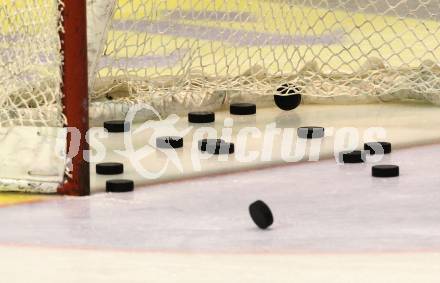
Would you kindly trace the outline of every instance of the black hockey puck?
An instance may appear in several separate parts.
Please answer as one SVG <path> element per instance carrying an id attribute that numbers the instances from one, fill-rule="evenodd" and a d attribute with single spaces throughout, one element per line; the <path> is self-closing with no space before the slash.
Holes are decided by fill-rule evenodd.
<path id="1" fill-rule="evenodd" d="M 323 138 L 325 133 L 325 129 L 322 127 L 318 127 L 310 126 L 308 127 L 299 127 L 297 131 L 298 137 L 305 139 L 322 138 Z"/>
<path id="2" fill-rule="evenodd" d="M 117 193 L 130 192 L 134 190 L 134 182 L 131 180 L 120 179 L 116 179 L 114 180 L 108 180 L 106 183 L 106 191 L 109 192 Z"/>
<path id="3" fill-rule="evenodd" d="M 391 153 L 392 149 L 392 147 L 391 143 L 387 142 L 370 142 L 364 144 L 364 149 L 372 155 L 377 154 L 387 154 Z"/>
<path id="4" fill-rule="evenodd" d="M 377 177 L 387 178 L 388 177 L 395 177 L 399 176 L 400 173 L 399 166 L 393 165 L 376 165 L 372 167 L 372 176 Z"/>
<path id="5" fill-rule="evenodd" d="M 213 112 L 199 111 L 201 112 L 192 112 L 188 113 L 188 121 L 191 123 L 211 123 L 215 121 L 215 113 Z"/>
<path id="6" fill-rule="evenodd" d="M 279 87 L 278 87 L 276 91 L 278 93 L 274 95 L 274 100 L 276 105 L 281 109 L 287 111 L 292 110 L 296 108 L 300 105 L 301 101 L 301 92 L 300 88 L 292 84 L 284 84 Z"/>
<path id="7" fill-rule="evenodd" d="M 361 163 L 365 162 L 366 158 L 366 151 L 356 150 L 354 151 L 349 151 L 341 152 L 339 157 L 341 162 L 346 163 Z"/>
<path id="8" fill-rule="evenodd" d="M 207 150 L 206 149 L 207 144 L 213 144 L 215 145 L 220 144 L 226 142 L 222 139 L 203 139 L 198 141 L 198 149 L 203 152 Z"/>
<path id="9" fill-rule="evenodd" d="M 274 218 L 273 220 L 273 215 L 270 209 L 267 204 L 260 200 L 255 201 L 257 202 L 252 203 L 249 207 L 249 212 L 252 219 L 255 224 L 261 229 L 266 229 L 273 224 Z"/>
<path id="10" fill-rule="evenodd" d="M 221 142 L 219 143 L 207 143 L 206 145 L 205 152 L 215 155 L 228 154 L 233 154 L 235 151 L 235 147 L 234 143 L 225 142 Z"/>
<path id="11" fill-rule="evenodd" d="M 122 163 L 111 162 L 107 162 L 105 163 L 100 163 L 96 164 L 96 173 L 99 175 L 113 175 L 122 174 L 124 170 L 124 167 Z"/>
<path id="12" fill-rule="evenodd" d="M 157 137 L 156 140 L 156 146 L 159 148 L 167 149 L 170 148 L 175 148 L 173 149 L 182 148 L 183 146 L 183 139 L 182 137 L 174 136 L 168 136 L 164 137 Z"/>
<path id="13" fill-rule="evenodd" d="M 112 121 L 108 121 L 104 122 L 104 127 L 108 132 L 113 133 L 119 133 L 126 132 L 130 131 L 130 123 L 127 122 L 123 120 L 116 120 Z"/>
<path id="14" fill-rule="evenodd" d="M 251 103 L 234 103 L 230 105 L 230 114 L 237 115 L 251 115 L 256 114 L 256 105 Z"/>

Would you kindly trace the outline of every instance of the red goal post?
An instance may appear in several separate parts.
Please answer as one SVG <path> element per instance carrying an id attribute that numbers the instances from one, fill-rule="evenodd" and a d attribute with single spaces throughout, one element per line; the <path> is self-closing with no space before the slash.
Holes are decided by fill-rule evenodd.
<path id="1" fill-rule="evenodd" d="M 84 159 L 84 154 L 89 148 L 86 139 L 86 135 L 89 128 L 89 108 L 88 85 L 87 34 L 87 0 L 63 0 L 65 4 L 60 4 L 61 18 L 63 28 L 60 33 L 62 52 L 64 58 L 62 70 L 63 83 L 62 86 L 64 113 L 69 128 L 76 128 L 80 134 L 80 139 L 78 153 L 72 157 L 71 166 L 71 173 L 67 176 L 65 181 L 58 190 L 58 193 L 62 194 L 82 196 L 90 194 L 90 167 L 88 162 Z M 68 151 L 72 140 L 70 132 L 67 137 L 67 145 Z"/>

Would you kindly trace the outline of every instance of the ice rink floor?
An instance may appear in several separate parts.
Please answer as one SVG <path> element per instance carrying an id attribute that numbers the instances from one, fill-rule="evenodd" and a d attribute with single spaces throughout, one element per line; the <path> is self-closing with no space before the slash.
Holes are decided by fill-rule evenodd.
<path id="1" fill-rule="evenodd" d="M 2 232 L 0 236 L 1 263 L 3 276 L 19 281 L 48 282 L 63 273 L 64 282 L 208 282 L 243 282 L 249 280 L 257 282 L 321 282 L 324 277 L 326 282 L 437 282 L 440 277 L 440 177 L 437 171 L 440 161 L 436 156 L 440 148 L 439 144 L 396 151 L 381 162 L 398 164 L 401 169 L 401 177 L 389 179 L 375 179 L 370 176 L 370 164 L 356 165 L 336 165 L 334 160 L 297 164 L 241 173 L 210 177 L 139 188 L 135 192 L 126 194 L 98 194 L 85 198 L 55 197 L 47 201 L 4 207 L 0 210 Z M 271 229 L 263 232 L 255 227 L 248 215 L 247 206 L 258 198 L 266 201 L 273 210 L 275 222 Z"/>
<path id="2" fill-rule="evenodd" d="M 437 121 L 438 108 L 420 105 L 326 106 L 326 116 L 312 106 L 301 106 L 296 113 L 298 125 L 288 122 L 296 120 L 281 112 L 275 115 L 276 109 L 260 109 L 263 115 L 294 127 L 311 123 L 337 129 L 350 126 L 362 133 L 369 127 L 383 127 L 395 150 L 380 161 L 369 160 L 364 164 L 337 164 L 332 152 L 334 137 L 324 137 L 320 161 L 286 162 L 280 159 L 268 163 L 258 162 L 243 165 L 234 159 L 222 163 L 207 159 L 204 169 L 184 178 L 171 168 L 166 183 L 136 179 L 137 187 L 133 193 L 119 194 L 102 193 L 103 178 L 92 174 L 96 190 L 92 196 L 83 198 L 3 195 L 3 206 L 0 210 L 0 250 L 3 275 L 18 282 L 49 282 L 62 274 L 66 282 L 249 282 L 322 282 L 324 277 L 326 282 L 437 282 L 440 277 L 440 182 L 439 167 L 440 133 Z M 257 229 L 248 215 L 248 204 L 258 199 L 264 200 L 273 209 L 275 224 L 265 232 Z M 380 180 L 371 176 L 371 165 L 388 163 L 400 165 L 401 177 Z M 236 124 L 233 132 L 250 123 Z M 218 115 L 219 124 L 226 117 L 225 113 Z M 137 177 L 129 170 L 124 177 Z M 216 175 L 214 164 L 221 164 Z M 177 128 L 188 124 L 183 119 Z M 273 111 L 271 116 L 263 111 Z"/>
<path id="3" fill-rule="evenodd" d="M 335 159 L 339 151 L 361 149 L 364 142 L 379 141 L 387 141 L 393 144 L 394 149 L 439 143 L 440 139 L 440 126 L 438 122 L 439 106 L 423 104 L 371 104 L 369 105 L 302 105 L 293 111 L 283 111 L 277 108 L 258 108 L 256 115 L 246 116 L 230 115 L 228 111 L 217 112 L 215 123 L 197 125 L 188 122 L 186 117 L 171 116 L 158 122 L 151 121 L 135 126 L 129 135 L 119 134 L 103 135 L 103 128 L 94 128 L 91 134 L 92 156 L 95 160 L 91 165 L 93 174 L 96 162 L 123 162 L 125 166 L 124 175 L 116 176 L 135 180 L 138 186 L 192 178 L 203 176 L 223 174 L 300 162 Z M 235 143 L 235 154 L 228 156 L 211 156 L 198 152 L 198 141 L 209 134 L 210 138 L 221 138 Z M 156 149 L 156 136 L 184 136 L 184 147 L 175 151 Z M 326 136 L 322 139 L 310 141 L 297 138 L 297 128 L 303 126 L 318 126 L 326 128 Z M 107 176 L 92 175 L 92 192 L 103 192 Z M 103 146 L 106 150 L 104 155 L 96 153 Z"/>

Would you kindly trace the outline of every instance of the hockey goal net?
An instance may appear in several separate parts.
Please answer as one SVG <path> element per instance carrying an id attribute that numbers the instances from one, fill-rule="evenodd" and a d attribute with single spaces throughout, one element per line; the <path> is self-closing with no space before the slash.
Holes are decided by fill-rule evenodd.
<path id="1" fill-rule="evenodd" d="M 79 127 L 81 134 L 87 127 L 87 111 L 92 125 L 99 125 L 103 120 L 123 118 L 130 105 L 146 103 L 152 106 L 163 116 L 172 113 L 183 114 L 194 109 L 216 110 L 233 101 L 254 101 L 261 105 L 271 105 L 274 92 L 279 85 L 289 83 L 301 88 L 305 103 L 365 103 L 409 100 L 440 104 L 440 16 L 437 0 L 414 1 L 410 0 L 377 1 L 303 0 L 187 0 L 3 0 L 0 6 L 0 167 L 0 188 L 7 190 L 62 192 L 81 194 L 88 193 L 80 186 L 76 175 L 87 175 L 87 166 L 68 157 L 64 149 L 68 139 L 65 126 Z M 69 180 L 74 182 L 70 190 L 60 190 Z M 87 49 L 88 62 L 82 59 Z M 21 143 L 17 141 L 29 141 L 32 145 Z M 86 29 L 89 39 L 85 43 Z M 84 15 L 87 11 L 88 26 Z"/>

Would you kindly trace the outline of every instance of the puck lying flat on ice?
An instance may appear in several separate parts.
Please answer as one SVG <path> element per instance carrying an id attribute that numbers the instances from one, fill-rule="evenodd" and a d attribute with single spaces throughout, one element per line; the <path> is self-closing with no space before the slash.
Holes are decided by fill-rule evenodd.
<path id="1" fill-rule="evenodd" d="M 364 149 L 372 155 L 377 154 L 387 154 L 391 153 L 392 149 L 392 147 L 391 143 L 387 142 L 370 142 L 364 144 Z"/>
<path id="2" fill-rule="evenodd" d="M 237 115 L 251 115 L 256 114 L 256 105 L 251 103 L 234 103 L 230 105 L 230 114 Z"/>
<path id="3" fill-rule="evenodd" d="M 260 200 L 255 201 L 257 202 L 252 203 L 249 207 L 249 212 L 252 219 L 255 224 L 261 229 L 265 229 L 272 225 L 274 220 L 273 219 L 273 215 L 270 209 L 267 204 Z"/>
<path id="4" fill-rule="evenodd" d="M 305 139 L 322 138 L 323 138 L 325 133 L 325 129 L 322 127 L 313 127 L 308 126 L 310 127 L 299 127 L 297 131 L 298 137 Z"/>
<path id="5" fill-rule="evenodd" d="M 100 163 L 96 164 L 96 173 L 99 175 L 113 175 L 122 174 L 124 170 L 124 167 L 122 163 L 111 162 L 107 162 L 105 163 Z"/>
<path id="6" fill-rule="evenodd" d="M 215 113 L 213 112 L 199 111 L 201 112 L 192 112 L 188 113 L 188 121 L 191 123 L 211 123 L 215 121 Z"/>
<path id="7" fill-rule="evenodd" d="M 113 133 L 119 133 L 126 132 L 130 131 L 130 123 L 127 122 L 123 120 L 116 120 L 112 121 L 108 121 L 104 122 L 104 127 L 108 132 Z"/>
<path id="8" fill-rule="evenodd" d="M 165 137 L 157 137 L 156 140 L 156 145 L 158 148 L 162 148 L 164 149 L 173 148 L 175 149 L 184 147 L 183 146 L 183 139 L 182 137 L 174 136 L 169 136 Z"/>
<path id="9" fill-rule="evenodd" d="M 399 171 L 399 166 L 393 165 L 376 165 L 372 167 L 372 176 L 377 177 L 387 178 L 388 177 L 395 177 L 399 176 L 400 172 Z"/>
<path id="10" fill-rule="evenodd" d="M 287 111 L 292 110 L 296 108 L 300 105 L 301 101 L 301 92 L 300 88 L 292 84 L 284 84 L 279 87 L 278 87 L 276 91 L 278 93 L 274 95 L 274 100 L 276 105 L 281 109 Z"/>
<path id="11" fill-rule="evenodd" d="M 206 145 L 205 152 L 215 155 L 226 154 L 233 154 L 235 151 L 235 147 L 234 143 L 224 142 L 225 141 L 218 143 L 207 143 Z"/>
<path id="12" fill-rule="evenodd" d="M 120 179 L 116 179 L 114 180 L 108 180 L 106 183 L 106 192 L 120 193 L 125 192 L 130 192 L 134 190 L 134 182 L 131 180 Z"/>
<path id="13" fill-rule="evenodd" d="M 220 144 L 226 142 L 222 139 L 203 139 L 198 141 L 198 149 L 203 152 L 207 150 L 206 149 L 207 144 L 213 144 L 215 145 Z"/>
<path id="14" fill-rule="evenodd" d="M 366 151 L 356 150 L 354 151 L 348 151 L 342 152 L 339 154 L 340 162 L 345 163 L 361 163 L 365 162 L 366 158 Z"/>

